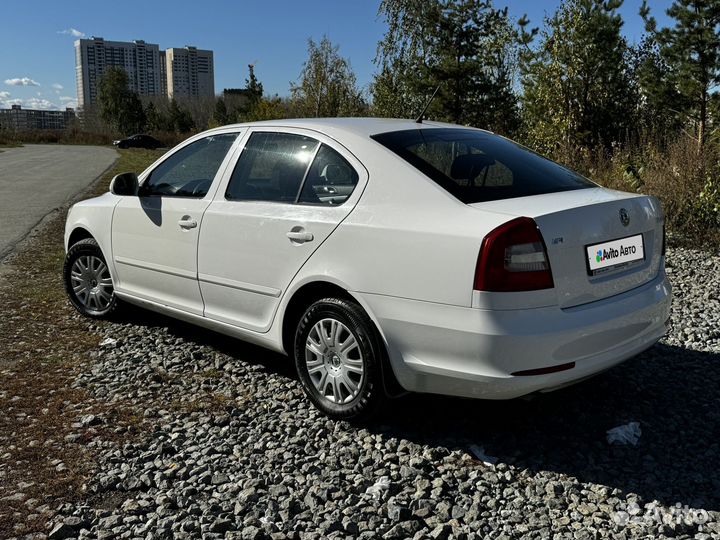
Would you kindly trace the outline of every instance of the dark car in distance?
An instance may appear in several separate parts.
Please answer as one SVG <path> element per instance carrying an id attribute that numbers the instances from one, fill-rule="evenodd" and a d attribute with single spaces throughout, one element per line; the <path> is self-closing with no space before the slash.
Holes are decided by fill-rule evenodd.
<path id="1" fill-rule="evenodd" d="M 114 145 L 121 149 L 132 148 L 156 149 L 164 146 L 161 142 L 151 136 L 143 134 L 136 134 L 123 139 L 113 141 Z"/>

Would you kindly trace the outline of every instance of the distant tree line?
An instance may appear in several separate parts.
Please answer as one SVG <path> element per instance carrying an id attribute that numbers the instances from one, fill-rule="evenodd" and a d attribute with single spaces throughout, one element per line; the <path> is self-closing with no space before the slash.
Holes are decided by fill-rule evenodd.
<path id="1" fill-rule="evenodd" d="M 120 133 L 143 130 L 183 133 L 228 123 L 290 117 L 369 116 L 415 118 L 436 89 L 437 94 L 427 110 L 427 118 L 488 129 L 513 138 L 606 184 L 656 193 L 665 201 L 672 221 L 688 211 L 699 217 L 691 227 L 700 232 L 709 224 L 720 227 L 720 0 L 676 0 L 667 11 L 671 24 L 660 28 L 646 1 L 639 10 L 646 32 L 639 43 L 630 45 L 622 33 L 621 0 L 563 0 L 555 12 L 535 28 L 525 16 L 516 21 L 489 0 L 382 0 L 378 11 L 388 28 L 377 47 L 375 78 L 367 89 L 360 88 L 348 59 L 324 36 L 319 42 L 309 39 L 307 57 L 287 97 L 266 96 L 252 64 L 243 88 L 226 90 L 219 96 L 202 100 L 142 100 L 127 89 L 127 77 L 122 70 L 110 70 L 100 84 L 100 110 L 102 118 Z"/>
<path id="2" fill-rule="evenodd" d="M 646 2 L 639 11 L 647 30 L 640 44 L 630 45 L 622 34 L 623 21 L 618 11 L 623 0 L 566 0 L 537 28 L 531 29 L 528 19 L 512 20 L 506 8 L 495 8 L 491 0 L 383 0 L 378 11 L 387 23 L 387 32 L 378 44 L 376 76 L 367 90 L 360 89 L 350 63 L 326 37 L 308 42 L 308 56 L 296 82 L 291 83 L 288 97 L 266 96 L 251 64 L 244 89 L 227 89 L 215 99 L 191 100 L 142 99 L 128 88 L 128 77 L 121 68 L 111 68 L 100 82 L 100 117 L 117 131 L 127 132 L 145 129 L 185 133 L 212 125 L 290 116 L 309 117 L 366 115 L 410 118 L 416 116 L 436 88 L 439 92 L 428 110 L 429 118 L 485 128 L 519 138 L 546 153 L 567 144 L 591 149 L 623 144 L 646 135 L 672 139 L 678 131 L 692 136 L 700 147 L 717 136 L 717 119 L 720 109 L 720 0 L 677 0 L 667 11 L 674 24 L 660 29 Z"/>

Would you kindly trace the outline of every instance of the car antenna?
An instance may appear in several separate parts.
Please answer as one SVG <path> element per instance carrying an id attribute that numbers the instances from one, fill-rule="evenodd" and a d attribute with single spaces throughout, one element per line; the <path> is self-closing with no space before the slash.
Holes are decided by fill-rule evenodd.
<path id="1" fill-rule="evenodd" d="M 425 105 L 417 119 L 416 118 L 415 123 L 422 124 L 423 119 L 426 112 L 436 95 L 440 87 L 440 84 L 438 84 L 433 93 Z"/>

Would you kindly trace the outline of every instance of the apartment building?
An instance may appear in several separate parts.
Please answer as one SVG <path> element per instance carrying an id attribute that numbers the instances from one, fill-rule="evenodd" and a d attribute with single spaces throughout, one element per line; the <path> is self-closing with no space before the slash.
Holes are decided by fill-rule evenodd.
<path id="1" fill-rule="evenodd" d="M 165 51 L 167 86 L 167 96 L 171 98 L 188 97 L 215 96 L 214 80 L 214 65 L 213 50 L 200 50 L 193 46 L 187 46 L 183 48 L 170 48 Z"/>
<path id="2" fill-rule="evenodd" d="M 166 51 L 160 50 L 160 62 L 161 84 L 161 95 L 166 96 L 168 95 L 167 76 Z"/>
<path id="3" fill-rule="evenodd" d="M 99 83 L 106 70 L 112 67 L 121 67 L 128 73 L 130 88 L 142 96 L 154 96 L 165 95 L 163 83 L 164 78 L 159 46 L 140 40 L 129 42 L 107 41 L 100 37 L 94 37 L 90 39 L 80 39 L 75 42 L 76 62 L 76 75 L 78 102 L 79 108 L 84 108 L 97 102 Z"/>
<path id="4" fill-rule="evenodd" d="M 11 109 L 0 109 L 0 129 L 19 130 L 17 131 L 36 129 L 66 129 L 75 117 L 75 111 L 71 108 L 67 108 L 63 111 L 57 110 L 44 110 L 24 109 L 19 105 L 12 105 Z"/>
<path id="5" fill-rule="evenodd" d="M 75 41 L 78 106 L 80 110 L 97 103 L 100 80 L 109 67 L 122 67 L 128 74 L 130 88 L 141 96 L 190 97 L 215 96 L 214 76 L 214 56 L 212 50 L 202 50 L 192 46 L 160 50 L 159 45 L 139 40 L 130 42 L 108 41 L 99 36 Z"/>

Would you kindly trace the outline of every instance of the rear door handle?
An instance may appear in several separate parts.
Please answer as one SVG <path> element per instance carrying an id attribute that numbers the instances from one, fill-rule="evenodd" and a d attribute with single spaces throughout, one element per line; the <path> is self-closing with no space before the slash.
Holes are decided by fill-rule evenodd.
<path id="1" fill-rule="evenodd" d="M 285 234 L 292 241 L 298 243 L 302 243 L 309 242 L 314 240 L 314 235 L 311 233 L 303 231 L 290 231 Z"/>
<path id="2" fill-rule="evenodd" d="M 193 219 L 189 216 L 184 216 L 178 221 L 178 225 L 179 225 L 181 229 L 188 230 L 197 227 L 197 221 Z"/>

